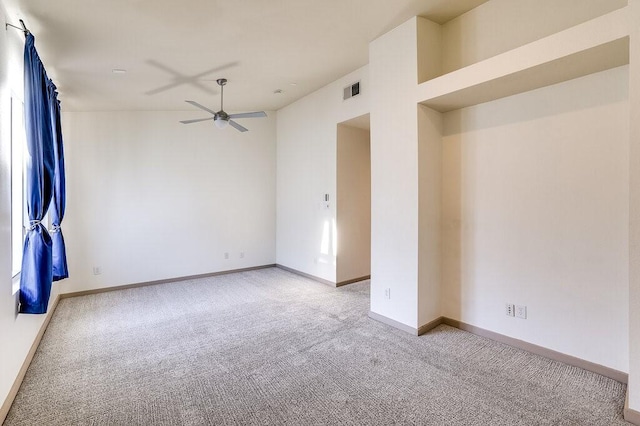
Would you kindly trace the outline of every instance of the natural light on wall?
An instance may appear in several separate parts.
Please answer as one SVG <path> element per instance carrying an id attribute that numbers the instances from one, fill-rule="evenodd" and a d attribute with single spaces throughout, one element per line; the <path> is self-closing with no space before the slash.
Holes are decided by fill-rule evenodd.
<path id="1" fill-rule="evenodd" d="M 323 263 L 327 263 L 336 264 L 337 242 L 337 232 L 336 221 L 334 217 L 331 221 L 327 220 L 324 221 L 321 241 L 320 252 L 321 256 L 318 260 Z"/>
<path id="2" fill-rule="evenodd" d="M 329 255 L 329 243 L 330 227 L 329 222 L 330 221 L 326 220 L 324 222 L 321 241 L 320 253 L 324 255 Z"/>
<path id="3" fill-rule="evenodd" d="M 24 156 L 25 134 L 23 122 L 23 102 L 12 95 L 11 102 L 11 229 L 12 251 L 12 276 L 16 276 L 20 272 L 22 260 L 22 251 L 24 239 L 24 227 L 26 211 L 24 200 Z"/>
<path id="4" fill-rule="evenodd" d="M 337 255 L 337 231 L 336 220 L 334 217 L 332 220 L 332 254 L 334 258 L 334 264 L 335 262 L 335 258 Z"/>

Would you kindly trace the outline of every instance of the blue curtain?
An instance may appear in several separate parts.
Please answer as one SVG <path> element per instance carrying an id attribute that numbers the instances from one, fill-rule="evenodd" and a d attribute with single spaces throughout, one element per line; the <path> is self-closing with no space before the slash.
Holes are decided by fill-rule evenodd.
<path id="1" fill-rule="evenodd" d="M 27 33 L 26 38 L 24 56 L 24 107 L 27 148 L 28 152 L 25 175 L 26 175 L 27 207 L 30 224 L 25 238 L 20 285 L 20 312 L 39 314 L 47 311 L 53 277 L 52 260 L 52 239 L 41 222 L 48 209 L 52 198 L 55 168 L 54 142 L 50 106 L 48 94 L 48 77 L 35 47 L 33 34 Z"/>
<path id="2" fill-rule="evenodd" d="M 54 177 L 53 200 L 50 212 L 50 216 L 52 224 L 51 236 L 52 240 L 52 257 L 53 281 L 61 280 L 69 277 L 68 273 L 65 244 L 61 228 L 61 223 L 64 217 L 65 205 L 65 180 L 64 157 L 63 143 L 60 112 L 60 105 L 57 95 L 58 95 L 55 84 L 49 79 L 48 89 L 51 118 L 51 125 L 53 133 L 54 151 Z"/>

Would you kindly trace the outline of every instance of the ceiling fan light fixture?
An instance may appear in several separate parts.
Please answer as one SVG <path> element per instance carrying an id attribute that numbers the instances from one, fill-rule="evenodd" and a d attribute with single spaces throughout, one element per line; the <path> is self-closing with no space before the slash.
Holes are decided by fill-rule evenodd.
<path id="1" fill-rule="evenodd" d="M 214 125 L 215 124 L 217 128 L 222 129 L 226 128 L 228 125 L 229 124 L 228 121 L 220 117 L 216 117 L 214 121 Z"/>

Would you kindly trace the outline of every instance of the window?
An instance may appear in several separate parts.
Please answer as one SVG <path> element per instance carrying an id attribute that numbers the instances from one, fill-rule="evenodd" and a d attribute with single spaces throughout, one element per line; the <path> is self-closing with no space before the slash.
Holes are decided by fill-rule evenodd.
<path id="1" fill-rule="evenodd" d="M 19 276 L 22 263 L 23 245 L 26 232 L 25 225 L 27 216 L 26 201 L 26 186 L 24 181 L 25 157 L 24 153 L 25 149 L 25 132 L 23 118 L 23 102 L 15 96 L 12 96 L 11 101 L 11 254 L 13 285 L 13 293 L 17 292 L 19 285 Z"/>

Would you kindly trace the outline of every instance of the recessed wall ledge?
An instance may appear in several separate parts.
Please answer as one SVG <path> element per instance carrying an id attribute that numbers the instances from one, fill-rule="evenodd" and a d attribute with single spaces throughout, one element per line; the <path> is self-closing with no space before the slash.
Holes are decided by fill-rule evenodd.
<path id="1" fill-rule="evenodd" d="M 624 65 L 629 64 L 629 49 L 630 15 L 628 6 L 623 8 L 525 45 L 419 84 L 417 88 L 417 102 L 441 112 L 445 112 L 494 100 L 558 83 Z"/>

